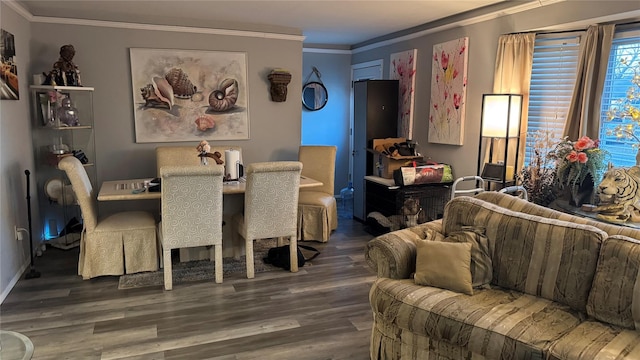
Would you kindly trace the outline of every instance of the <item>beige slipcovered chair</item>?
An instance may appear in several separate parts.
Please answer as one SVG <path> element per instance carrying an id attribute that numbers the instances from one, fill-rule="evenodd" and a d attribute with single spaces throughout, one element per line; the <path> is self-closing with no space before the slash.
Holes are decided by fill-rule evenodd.
<path id="1" fill-rule="evenodd" d="M 140 211 L 129 211 L 116 213 L 105 218 L 98 218 L 96 200 L 92 186 L 85 170 L 80 161 L 74 157 L 70 156 L 62 159 L 59 164 L 59 168 L 64 170 L 70 181 L 82 213 L 83 223 L 80 246 L 80 255 L 78 267 L 78 273 L 85 279 L 106 275 L 118 275 L 149 271 L 156 271 L 158 267 L 158 253 L 156 239 L 156 225 L 155 217 L 150 212 Z"/>
<path id="2" fill-rule="evenodd" d="M 246 169 L 246 187 L 243 214 L 234 215 L 232 221 L 233 225 L 234 243 L 238 243 L 237 235 L 241 235 L 245 240 L 247 278 L 254 278 L 253 240 L 278 237 L 278 246 L 282 246 L 284 237 L 289 238 L 290 250 L 291 272 L 298 272 L 297 251 L 296 218 L 298 203 L 300 176 L 303 163 L 292 161 L 275 161 L 250 164 Z"/>
<path id="3" fill-rule="evenodd" d="M 303 241 L 310 240 L 325 242 L 329 240 L 332 231 L 336 229 L 338 225 L 337 204 L 334 195 L 335 163 L 337 146 L 299 146 L 299 161 L 303 163 L 302 175 L 321 181 L 324 185 L 317 187 L 301 188 L 298 203 L 298 239 Z"/>
<path id="4" fill-rule="evenodd" d="M 198 153 L 196 149 L 197 143 L 192 146 L 161 146 L 156 148 L 157 177 L 160 177 L 160 171 L 161 167 L 171 165 L 200 165 L 200 158 L 198 157 Z M 212 144 L 210 152 L 213 153 L 217 151 L 221 154 L 222 159 L 224 162 L 225 150 L 238 150 L 240 153 L 240 158 L 242 161 L 242 154 L 241 147 L 237 146 L 213 146 Z M 209 159 L 209 164 L 215 164 L 214 159 Z"/>
<path id="5" fill-rule="evenodd" d="M 210 259 L 215 259 L 215 283 L 223 282 L 222 253 L 223 174 L 224 170 L 222 166 L 209 164 L 208 166 L 163 166 L 160 171 L 162 180 L 161 211 L 161 221 L 158 226 L 158 236 L 162 247 L 164 270 L 164 286 L 166 290 L 172 290 L 172 264 L 171 249 L 213 245 L 211 249 L 213 253 Z"/>

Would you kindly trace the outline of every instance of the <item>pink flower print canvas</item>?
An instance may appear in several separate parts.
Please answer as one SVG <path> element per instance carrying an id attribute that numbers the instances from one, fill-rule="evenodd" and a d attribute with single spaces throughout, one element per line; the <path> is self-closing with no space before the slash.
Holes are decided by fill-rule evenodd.
<path id="1" fill-rule="evenodd" d="M 428 137 L 429 143 L 435 143 L 457 145 L 463 145 L 467 76 L 468 44 L 468 37 L 434 45 L 432 61 L 432 79 Z"/>
<path id="2" fill-rule="evenodd" d="M 413 139 L 413 117 L 414 101 L 415 83 L 416 63 L 417 49 L 413 49 L 397 53 L 391 54 L 390 59 L 390 70 L 389 78 L 393 80 L 399 80 L 399 104 L 398 127 L 398 135 L 407 139 Z"/>

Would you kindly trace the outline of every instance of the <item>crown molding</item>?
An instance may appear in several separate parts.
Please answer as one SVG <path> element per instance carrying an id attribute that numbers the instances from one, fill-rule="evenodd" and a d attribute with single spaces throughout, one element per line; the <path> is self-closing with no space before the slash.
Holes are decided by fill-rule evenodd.
<path id="1" fill-rule="evenodd" d="M 331 54 L 350 55 L 353 53 L 352 50 L 338 49 L 323 48 L 303 47 L 303 53 L 320 53 Z"/>
<path id="2" fill-rule="evenodd" d="M 567 1 L 568 0 L 538 0 L 536 1 L 527 3 L 495 11 L 482 15 L 472 17 L 467 19 L 456 21 L 439 26 L 431 28 L 405 35 L 355 48 L 351 51 L 354 53 L 358 53 L 393 44 L 425 36 L 431 34 L 455 28 L 472 25 L 478 23 L 499 18 L 507 15 L 511 15 L 541 7 L 556 3 Z"/>
<path id="3" fill-rule="evenodd" d="M 44 23 L 70 25 L 116 28 L 138 30 L 159 31 L 191 33 L 214 35 L 234 36 L 281 40 L 296 41 L 302 42 L 306 38 L 302 35 L 297 35 L 250 31 L 193 27 L 165 25 L 145 24 L 96 20 L 74 19 L 69 18 L 49 17 L 35 16 L 22 6 L 13 0 L 3 0 L 7 5 L 17 12 L 27 20 L 34 23 Z"/>

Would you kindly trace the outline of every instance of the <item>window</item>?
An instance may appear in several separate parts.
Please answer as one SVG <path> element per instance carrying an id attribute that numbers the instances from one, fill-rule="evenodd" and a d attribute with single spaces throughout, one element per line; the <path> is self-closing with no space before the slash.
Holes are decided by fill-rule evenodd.
<path id="1" fill-rule="evenodd" d="M 612 45 L 602 97 L 600 129 L 600 146 L 610 152 L 612 164 L 618 167 L 626 167 L 636 165 L 636 154 L 638 150 L 636 146 L 640 144 L 640 128 L 637 123 L 633 128 L 633 136 L 616 136 L 615 131 L 616 127 L 634 124 L 628 119 L 615 118 L 609 121 L 607 112 L 618 100 L 626 97 L 628 91 L 633 85 L 631 81 L 640 69 L 640 31 L 627 32 L 617 32 Z M 640 101 L 637 97 L 632 103 L 636 108 L 640 107 Z"/>
<path id="2" fill-rule="evenodd" d="M 534 150 L 535 134 L 539 132 L 551 132 L 555 138 L 560 138 L 566 121 L 567 113 L 570 104 L 576 77 L 576 73 L 579 51 L 580 32 L 547 35 L 540 35 L 535 38 L 531 82 L 529 100 L 526 150 L 524 164 L 529 166 Z"/>

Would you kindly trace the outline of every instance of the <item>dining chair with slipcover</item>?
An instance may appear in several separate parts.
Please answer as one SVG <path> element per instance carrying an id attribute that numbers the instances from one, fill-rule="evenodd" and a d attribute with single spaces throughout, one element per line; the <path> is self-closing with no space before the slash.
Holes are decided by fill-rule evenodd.
<path id="1" fill-rule="evenodd" d="M 215 283 L 222 283 L 223 279 L 222 235 L 223 191 L 223 177 L 224 170 L 222 166 L 211 164 L 207 166 L 163 166 L 160 171 L 162 184 L 161 207 L 161 221 L 158 225 L 158 235 L 162 249 L 164 273 L 164 286 L 166 290 L 172 290 L 172 260 L 171 253 L 172 249 L 202 246 L 210 246 L 211 255 L 210 259 L 214 261 Z"/>
<path id="2" fill-rule="evenodd" d="M 158 270 L 158 252 L 156 238 L 156 220 L 152 213 L 144 211 L 128 211 L 120 212 L 104 217 L 98 217 L 96 198 L 93 187 L 81 162 L 73 156 L 64 157 L 57 166 L 65 172 L 71 183 L 76 198 L 82 214 L 83 228 L 81 235 L 78 274 L 85 279 L 108 275 L 119 275 Z"/>
<path id="3" fill-rule="evenodd" d="M 194 142 L 192 146 L 173 146 L 169 145 L 156 147 L 156 157 L 157 177 L 160 177 L 160 171 L 162 167 L 174 165 L 176 166 L 201 165 L 200 159 L 196 148 L 198 144 Z M 210 252 L 204 247 L 179 248 L 179 257 L 181 261 L 192 261 L 208 259 Z M 242 162 L 242 148 L 239 146 L 219 146 L 211 145 L 210 153 L 219 152 L 224 162 L 225 150 L 237 150 L 240 154 L 240 162 Z M 208 159 L 211 166 L 216 162 L 212 159 Z"/>
<path id="4" fill-rule="evenodd" d="M 297 238 L 296 219 L 298 204 L 300 178 L 302 163 L 295 161 L 276 161 L 249 164 L 246 168 L 246 187 L 243 213 L 235 214 L 232 219 L 233 227 L 234 243 L 239 243 L 238 234 L 245 240 L 245 250 L 247 274 L 247 278 L 254 278 L 254 264 L 253 241 L 258 239 L 277 238 L 278 246 L 283 246 L 285 237 L 289 239 L 290 250 L 291 272 L 298 272 L 297 251 Z"/>
<path id="5" fill-rule="evenodd" d="M 311 178 L 321 181 L 324 185 L 315 187 L 301 188 L 298 203 L 298 239 L 304 241 L 310 240 L 324 242 L 328 241 L 332 231 L 336 229 L 338 225 L 337 203 L 334 194 L 336 151 L 336 146 L 305 146 L 299 146 L 299 153 L 298 160 L 303 163 L 302 175 Z"/>

